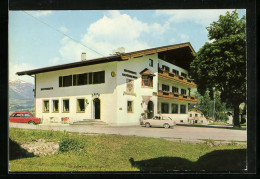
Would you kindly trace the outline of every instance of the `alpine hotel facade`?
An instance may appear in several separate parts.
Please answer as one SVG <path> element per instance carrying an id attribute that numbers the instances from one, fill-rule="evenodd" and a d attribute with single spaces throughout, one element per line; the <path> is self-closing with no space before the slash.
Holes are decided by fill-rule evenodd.
<path id="1" fill-rule="evenodd" d="M 26 71 L 18 72 L 17 75 L 27 75 L 34 76 L 35 80 L 35 88 L 34 92 L 35 98 L 35 107 L 36 117 L 42 118 L 43 123 L 53 121 L 61 122 L 67 120 L 71 123 L 86 120 L 97 120 L 112 125 L 139 125 L 141 114 L 146 113 L 147 117 L 151 118 L 156 115 L 169 116 L 178 123 L 188 123 L 188 103 L 198 103 L 198 98 L 191 95 L 196 89 L 196 85 L 189 77 L 189 67 L 190 63 L 194 58 L 192 54 L 194 51 L 190 43 L 183 43 L 174 45 L 148 49 L 134 52 L 126 53 L 95 59 L 48 67 Z"/>

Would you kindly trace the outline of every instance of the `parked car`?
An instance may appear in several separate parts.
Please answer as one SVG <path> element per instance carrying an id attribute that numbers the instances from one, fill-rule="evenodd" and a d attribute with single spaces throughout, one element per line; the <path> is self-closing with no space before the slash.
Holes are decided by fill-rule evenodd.
<path id="1" fill-rule="evenodd" d="M 11 122 L 18 123 L 25 123 L 34 124 L 38 124 L 42 121 L 40 120 L 42 119 L 34 117 L 30 112 L 15 112 L 11 114 L 9 118 L 10 123 Z"/>
<path id="2" fill-rule="evenodd" d="M 147 119 L 143 120 L 143 125 L 145 125 L 145 127 L 157 127 L 172 128 L 176 125 L 175 121 L 171 120 L 173 119 L 169 117 L 157 116 L 155 116 L 151 119 Z"/>

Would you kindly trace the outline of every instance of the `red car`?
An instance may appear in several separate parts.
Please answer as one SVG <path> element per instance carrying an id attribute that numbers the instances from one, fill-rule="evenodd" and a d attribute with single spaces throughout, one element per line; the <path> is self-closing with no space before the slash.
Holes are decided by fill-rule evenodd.
<path id="1" fill-rule="evenodd" d="M 11 114 L 9 118 L 9 121 L 12 122 L 18 123 L 22 123 L 37 124 L 41 122 L 41 119 L 39 118 L 34 117 L 30 112 L 15 112 Z"/>

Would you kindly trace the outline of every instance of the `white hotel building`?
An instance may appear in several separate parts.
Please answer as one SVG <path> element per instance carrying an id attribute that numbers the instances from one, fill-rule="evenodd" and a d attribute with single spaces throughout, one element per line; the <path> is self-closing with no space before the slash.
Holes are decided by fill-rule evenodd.
<path id="1" fill-rule="evenodd" d="M 196 87 L 195 83 L 188 77 L 189 64 L 194 58 L 192 54 L 194 51 L 190 43 L 183 43 L 181 44 L 154 48 L 95 59 L 48 67 L 26 71 L 18 72 L 17 75 L 27 75 L 34 76 L 35 80 L 35 107 L 36 117 L 42 118 L 43 122 L 53 121 L 60 122 L 66 118 L 71 123 L 79 121 L 95 120 L 114 125 L 138 125 L 142 113 L 146 112 L 148 117 L 151 118 L 155 115 L 164 115 L 169 116 L 178 123 L 188 123 L 188 103 L 198 103 L 197 97 L 191 96 Z"/>

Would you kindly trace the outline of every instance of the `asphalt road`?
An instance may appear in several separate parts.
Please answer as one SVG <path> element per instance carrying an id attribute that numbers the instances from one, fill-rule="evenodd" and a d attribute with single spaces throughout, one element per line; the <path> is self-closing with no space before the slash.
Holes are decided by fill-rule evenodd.
<path id="1" fill-rule="evenodd" d="M 154 128 L 147 128 L 139 126 L 112 126 L 90 125 L 73 125 L 63 124 L 41 125 L 43 124 L 37 125 L 33 125 L 18 123 L 9 123 L 9 127 L 17 128 L 36 129 L 48 130 L 61 131 L 65 130 L 69 132 L 89 133 L 106 134 L 134 135 L 138 136 L 160 138 L 164 138 L 168 140 L 189 141 L 202 141 L 199 139 L 210 139 L 224 141 L 243 141 L 247 141 L 247 130 L 238 130 L 215 128 L 192 127 L 180 126 L 175 126 L 174 129 Z"/>

